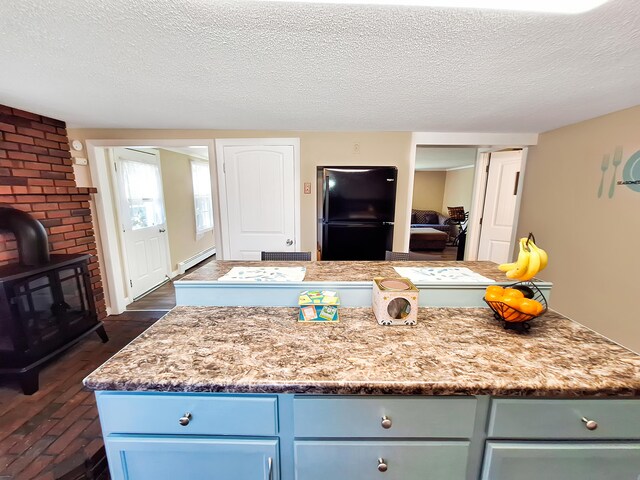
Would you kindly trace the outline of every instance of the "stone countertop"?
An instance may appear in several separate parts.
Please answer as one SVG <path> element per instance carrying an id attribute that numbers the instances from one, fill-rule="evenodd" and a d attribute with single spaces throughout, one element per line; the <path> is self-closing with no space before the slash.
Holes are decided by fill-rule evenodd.
<path id="1" fill-rule="evenodd" d="M 484 395 L 573 397 L 640 396 L 640 357 L 579 324 L 551 311 L 533 322 L 528 335 L 504 330 L 487 308 L 420 308 L 415 327 L 379 327 L 370 308 L 341 308 L 339 323 L 297 323 L 297 308 L 255 307 L 177 307 L 85 379 L 84 384 L 92 390 L 264 393 L 446 395 Z"/>
<path id="2" fill-rule="evenodd" d="M 499 271 L 495 263 L 487 261 L 431 261 L 427 262 L 413 261 L 401 261 L 397 262 L 381 261 L 329 261 L 307 262 L 249 261 L 212 261 L 199 268 L 194 272 L 183 277 L 178 281 L 216 281 L 231 270 L 233 266 L 254 267 L 273 267 L 302 266 L 307 268 L 304 282 L 371 282 L 374 277 L 401 277 L 392 267 L 466 267 L 480 274 L 497 282 L 510 283 L 503 272 Z"/>

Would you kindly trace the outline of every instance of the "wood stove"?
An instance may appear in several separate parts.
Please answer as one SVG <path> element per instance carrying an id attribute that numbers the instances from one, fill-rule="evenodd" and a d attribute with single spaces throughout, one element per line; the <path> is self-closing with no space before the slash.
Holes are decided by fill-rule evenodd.
<path id="1" fill-rule="evenodd" d="M 38 373 L 43 364 L 95 330 L 104 343 L 108 338 L 103 325 L 97 318 L 88 268 L 89 255 L 67 254 L 49 256 L 45 230 L 27 222 L 38 222 L 23 212 L 13 214 L 18 210 L 2 208 L 0 212 L 0 227 L 14 231 L 19 246 L 21 263 L 0 266 L 0 375 L 17 377 L 25 394 L 32 394 L 38 390 Z M 34 231 L 39 240 L 30 242 L 25 236 L 34 235 Z M 36 254 L 29 250 L 34 248 L 41 250 Z M 42 233 L 46 237 L 43 244 L 41 237 Z M 8 216 L 12 217 L 13 221 L 7 221 Z M 41 249 L 45 244 L 46 252 Z"/>

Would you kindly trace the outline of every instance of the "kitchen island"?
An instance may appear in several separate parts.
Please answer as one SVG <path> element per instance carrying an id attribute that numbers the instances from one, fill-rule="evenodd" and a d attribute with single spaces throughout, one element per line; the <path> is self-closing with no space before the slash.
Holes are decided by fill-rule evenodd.
<path id="1" fill-rule="evenodd" d="M 342 305 L 354 307 L 371 306 L 371 283 L 374 277 L 396 278 L 401 277 L 393 267 L 466 268 L 488 279 L 487 281 L 473 282 L 414 282 L 419 290 L 419 305 L 433 307 L 480 307 L 485 305 L 482 300 L 486 287 L 493 283 L 504 285 L 511 283 L 492 261 L 431 261 L 427 262 L 411 261 L 392 262 L 384 261 L 343 261 L 287 262 L 214 261 L 208 263 L 174 283 L 177 305 L 188 306 L 297 306 L 298 294 L 304 290 L 339 290 Z M 220 279 L 234 267 L 306 267 L 304 282 L 229 282 Z M 551 282 L 535 281 L 544 296 L 549 300 L 552 286 Z"/>
<path id="2" fill-rule="evenodd" d="M 341 308 L 339 324 L 297 324 L 295 308 L 257 307 L 177 307 L 84 380 L 96 394 L 113 479 L 179 478 L 316 480 L 403 479 L 471 480 L 588 479 L 636 479 L 640 468 L 640 357 L 553 311 L 536 320 L 527 336 L 504 330 L 485 308 L 420 308 L 415 327 L 378 327 L 370 308 Z"/>

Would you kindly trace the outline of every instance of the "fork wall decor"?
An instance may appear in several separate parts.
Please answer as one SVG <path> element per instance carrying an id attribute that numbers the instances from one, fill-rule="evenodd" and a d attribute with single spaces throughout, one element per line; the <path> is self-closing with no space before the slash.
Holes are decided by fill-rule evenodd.
<path id="1" fill-rule="evenodd" d="M 599 185 L 597 193 L 598 198 L 602 198 L 606 194 L 610 199 L 615 196 L 615 185 L 625 185 L 633 191 L 640 192 L 640 151 L 630 156 L 623 168 L 622 180 L 617 180 L 618 176 L 618 167 L 622 164 L 623 152 L 622 146 L 616 146 L 610 163 L 610 154 L 604 154 L 600 167 L 601 172 Z M 612 172 L 610 181 L 606 178 L 607 171 L 611 168 Z"/>

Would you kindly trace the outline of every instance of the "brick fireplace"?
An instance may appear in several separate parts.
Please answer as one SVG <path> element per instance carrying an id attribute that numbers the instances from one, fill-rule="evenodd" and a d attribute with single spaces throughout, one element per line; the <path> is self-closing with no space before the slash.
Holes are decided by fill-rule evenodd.
<path id="1" fill-rule="evenodd" d="M 66 129 L 66 124 L 62 121 L 9 107 L 0 104 L 0 207 L 9 206 L 29 213 L 41 222 L 47 231 L 51 254 L 91 254 L 88 266 L 98 319 L 106 318 L 106 309 L 102 281 L 100 276 L 90 203 L 92 194 L 97 192 L 95 188 L 80 188 L 76 186 Z M 17 243 L 12 233 L 0 232 L 0 265 L 10 264 L 18 261 Z"/>

